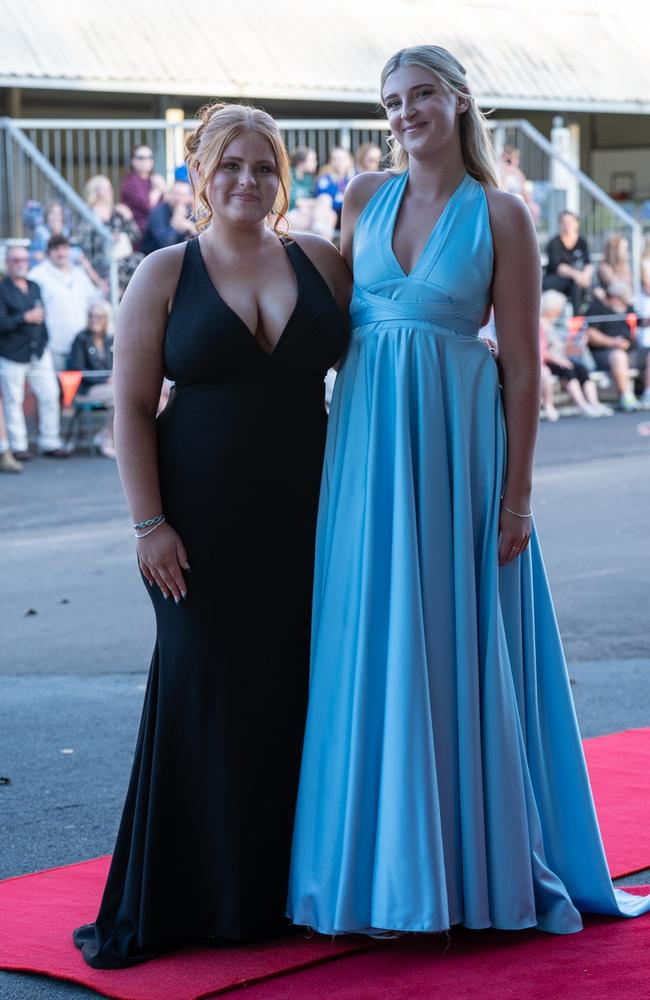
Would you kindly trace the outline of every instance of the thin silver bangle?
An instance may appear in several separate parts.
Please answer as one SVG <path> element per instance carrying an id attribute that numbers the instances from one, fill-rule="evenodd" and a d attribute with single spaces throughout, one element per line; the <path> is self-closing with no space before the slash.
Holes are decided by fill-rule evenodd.
<path id="1" fill-rule="evenodd" d="M 503 509 L 515 516 L 526 519 L 528 518 L 532 518 L 533 514 L 533 511 L 527 514 L 521 514 L 514 511 L 507 506 L 502 502 Z"/>
<path id="2" fill-rule="evenodd" d="M 140 539 L 145 538 L 162 525 L 167 520 L 164 518 L 155 524 L 146 531 L 140 534 L 135 531 L 135 538 Z"/>

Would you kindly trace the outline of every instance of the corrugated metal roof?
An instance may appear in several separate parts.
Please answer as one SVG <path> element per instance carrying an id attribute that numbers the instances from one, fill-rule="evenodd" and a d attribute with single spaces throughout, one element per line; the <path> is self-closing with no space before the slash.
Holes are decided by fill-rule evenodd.
<path id="1" fill-rule="evenodd" d="M 95 0 L 84 6 L 77 0 L 0 0 L 0 84 L 6 86 L 53 87 L 195 95 L 250 96 L 290 99 L 376 101 L 380 66 L 393 51 L 407 45 L 431 41 L 451 49 L 466 66 L 471 86 L 483 103 L 504 107 L 597 108 L 650 112 L 650 4 L 635 0 L 573 0 L 532 3 L 525 0 L 439 2 L 432 0 L 250 0 L 240 3 L 204 0 Z"/>

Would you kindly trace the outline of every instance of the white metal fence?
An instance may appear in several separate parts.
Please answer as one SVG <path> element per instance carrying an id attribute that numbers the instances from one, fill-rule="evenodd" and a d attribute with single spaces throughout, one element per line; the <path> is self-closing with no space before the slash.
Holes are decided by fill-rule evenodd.
<path id="1" fill-rule="evenodd" d="M 31 234 L 30 212 L 41 212 L 49 202 L 58 201 L 63 206 L 66 228 L 72 236 L 78 229 L 81 222 L 89 224 L 99 235 L 105 244 L 106 255 L 110 263 L 109 277 L 110 297 L 114 307 L 118 300 L 118 280 L 117 263 L 113 256 L 113 238 L 109 230 L 102 224 L 70 183 L 28 136 L 9 119 L 0 119 L 0 239 L 27 239 Z"/>
<path id="2" fill-rule="evenodd" d="M 0 167 L 5 173 L 1 184 L 0 237 L 21 235 L 22 211 L 27 199 L 47 201 L 53 194 L 64 199 L 71 215 L 89 218 L 87 208 L 78 196 L 88 179 L 98 173 L 109 177 L 117 193 L 129 164 L 132 149 L 139 144 L 149 145 L 154 153 L 156 169 L 172 182 L 176 168 L 183 162 L 184 135 L 196 125 L 193 120 L 170 122 L 166 120 L 99 119 L 1 119 Z M 567 207 L 577 210 L 581 219 L 581 229 L 596 259 L 601 256 L 608 236 L 622 234 L 629 240 L 636 293 L 639 289 L 642 234 L 640 224 L 596 185 L 586 174 L 559 158 L 549 141 L 525 120 L 491 120 L 497 154 L 507 145 L 520 151 L 520 165 L 529 182 L 540 213 L 536 222 L 541 245 L 556 231 L 558 212 Z M 354 151 L 361 143 L 372 142 L 387 152 L 388 123 L 381 119 L 343 120 L 286 119 L 278 122 L 290 153 L 300 146 L 315 148 L 320 164 L 325 164 L 332 148 L 339 145 Z"/>

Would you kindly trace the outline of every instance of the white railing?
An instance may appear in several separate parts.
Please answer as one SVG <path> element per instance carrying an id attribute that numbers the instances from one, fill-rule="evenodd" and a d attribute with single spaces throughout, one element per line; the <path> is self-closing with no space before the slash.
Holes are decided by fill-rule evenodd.
<path id="1" fill-rule="evenodd" d="M 23 214 L 30 201 L 43 206 L 54 200 L 61 202 L 64 208 L 67 228 L 74 233 L 82 221 L 90 225 L 105 242 L 106 256 L 111 263 L 108 277 L 111 303 L 116 307 L 118 300 L 118 277 L 117 264 L 113 256 L 113 237 L 71 185 L 36 145 L 11 119 L 0 118 L 0 236 L 7 238 L 18 238 L 29 233 L 29 227 L 25 223 Z"/>
<path id="2" fill-rule="evenodd" d="M 638 221 L 594 183 L 588 175 L 558 155 L 548 139 L 525 120 L 495 120 L 490 121 L 496 153 L 500 154 L 505 146 L 519 150 L 521 168 L 528 181 L 540 214 L 536 222 L 541 244 L 557 231 L 557 217 L 560 211 L 568 208 L 579 215 L 581 222 L 581 233 L 587 241 L 592 256 L 597 260 L 601 259 L 608 236 L 622 235 L 629 241 L 635 298 L 640 294 L 642 242 L 642 228 Z"/>
<path id="3" fill-rule="evenodd" d="M 28 170 L 39 172 L 46 162 L 71 191 L 81 191 L 89 178 L 97 174 L 108 176 L 118 194 L 134 145 L 148 144 L 154 152 L 156 169 L 172 182 L 176 168 L 182 164 L 185 133 L 196 126 L 194 120 L 170 121 L 163 119 L 1 119 L 6 134 L 21 134 L 31 150 L 42 154 L 38 166 L 32 153 L 28 155 Z M 567 207 L 578 212 L 581 219 L 581 230 L 597 260 L 601 257 L 607 237 L 616 234 L 624 235 L 629 240 L 635 288 L 639 292 L 642 231 L 638 222 L 594 183 L 586 174 L 559 157 L 549 141 L 525 120 L 492 119 L 489 123 L 498 154 L 506 144 L 519 150 L 521 167 L 527 178 L 539 210 L 536 222 L 541 245 L 556 231 L 558 212 Z M 339 145 L 354 151 L 362 143 L 371 141 L 387 153 L 388 122 L 380 118 L 351 120 L 337 119 L 280 119 L 278 123 L 290 153 L 301 145 L 315 148 L 320 164 L 325 163 L 332 148 Z M 17 222 L 24 203 L 14 169 L 13 193 L 13 221 Z M 4 212 L 1 235 L 10 235 Z"/>

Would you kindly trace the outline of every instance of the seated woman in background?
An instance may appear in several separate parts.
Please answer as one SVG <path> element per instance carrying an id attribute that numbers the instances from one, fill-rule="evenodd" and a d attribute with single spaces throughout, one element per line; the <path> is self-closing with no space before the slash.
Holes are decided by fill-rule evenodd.
<path id="1" fill-rule="evenodd" d="M 313 199 L 315 176 L 318 169 L 318 161 L 316 151 L 309 147 L 297 147 L 290 158 L 291 168 L 291 186 L 289 204 L 290 211 L 296 209 L 302 201 Z"/>
<path id="2" fill-rule="evenodd" d="M 349 182 L 354 175 L 354 162 L 349 151 L 341 147 L 335 147 L 331 152 L 327 163 L 317 180 L 315 190 L 315 196 L 317 200 L 314 216 L 314 231 L 332 240 L 335 230 L 340 230 L 341 215 L 344 193 Z"/>
<path id="3" fill-rule="evenodd" d="M 381 166 L 382 154 L 380 147 L 373 143 L 368 142 L 360 144 L 355 153 L 355 172 L 358 173 L 379 171 Z"/>
<path id="4" fill-rule="evenodd" d="M 520 150 L 512 146 L 505 146 L 499 159 L 499 185 L 501 189 L 519 197 L 526 203 L 534 220 L 538 221 L 540 214 L 540 207 L 534 200 L 532 193 L 532 187 L 520 165 Z"/>
<path id="5" fill-rule="evenodd" d="M 640 265 L 641 273 L 641 288 L 638 313 L 639 319 L 639 326 L 637 329 L 637 342 L 640 347 L 650 347 L 650 237 L 646 237 Z"/>
<path id="6" fill-rule="evenodd" d="M 142 235 L 131 210 L 127 205 L 121 203 L 115 204 L 113 185 L 108 177 L 101 175 L 95 175 L 85 184 L 84 195 L 86 202 L 102 225 L 109 229 L 113 237 L 112 256 L 117 260 L 119 296 L 121 296 L 143 255 L 134 251 L 134 247 L 139 241 Z M 81 222 L 76 235 L 80 246 L 99 276 L 103 293 L 108 295 L 111 258 L 108 253 L 105 241 L 97 231 L 87 222 Z"/>
<path id="7" fill-rule="evenodd" d="M 290 159 L 291 167 L 291 185 L 289 201 L 289 210 L 287 216 L 291 230 L 317 233 L 331 241 L 337 225 L 337 216 L 328 199 L 315 199 L 315 178 L 318 168 L 317 152 L 308 147 L 300 147 L 295 150 Z"/>
<path id="8" fill-rule="evenodd" d="M 113 338 L 111 332 L 111 307 L 107 302 L 98 301 L 91 306 L 88 313 L 88 324 L 86 329 L 77 334 L 71 349 L 68 366 L 70 370 L 102 373 L 96 375 L 88 374 L 83 377 L 77 394 L 80 399 L 104 405 L 108 411 L 104 425 L 98 435 L 96 442 L 101 453 L 106 457 L 114 458 L 113 427 L 114 408 L 112 383 L 110 373 L 113 367 Z"/>
<path id="9" fill-rule="evenodd" d="M 71 236 L 70 227 L 67 223 L 65 209 L 62 202 L 55 200 L 48 203 L 46 207 L 44 217 L 34 225 L 32 237 L 29 248 L 30 260 L 30 267 L 46 259 L 48 241 L 53 236 L 63 235 L 70 240 L 70 259 L 72 264 L 81 266 L 96 287 L 101 287 L 101 279 L 92 263 L 77 240 Z"/>
<path id="10" fill-rule="evenodd" d="M 563 341 L 558 332 L 556 324 L 564 314 L 567 298 L 558 291 L 548 290 L 541 296 L 540 311 L 540 350 L 543 368 L 542 375 L 542 402 L 543 410 L 550 421 L 555 422 L 560 416 L 553 402 L 553 384 L 552 375 L 557 376 L 582 415 L 593 418 L 613 415 L 613 410 L 599 402 L 596 385 L 591 379 L 587 368 L 579 362 L 570 360 L 566 356 Z"/>
<path id="11" fill-rule="evenodd" d="M 629 242 L 625 237 L 619 234 L 614 234 L 607 239 L 605 245 L 603 259 L 598 269 L 598 280 L 603 289 L 607 289 L 613 281 L 620 282 L 626 286 L 628 299 L 631 303 L 633 296 L 633 285 L 632 270 L 630 264 Z"/>

